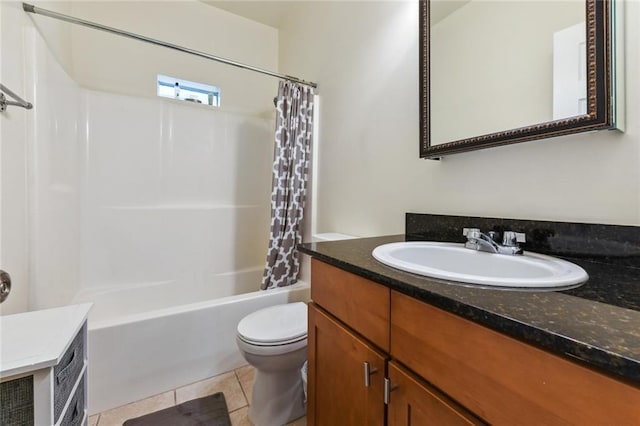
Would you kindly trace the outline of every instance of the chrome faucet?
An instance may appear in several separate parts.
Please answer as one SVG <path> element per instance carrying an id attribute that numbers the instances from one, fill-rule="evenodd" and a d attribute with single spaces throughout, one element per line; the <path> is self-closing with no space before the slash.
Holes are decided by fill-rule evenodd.
<path id="1" fill-rule="evenodd" d="M 467 241 L 465 244 L 465 248 L 499 254 L 515 255 L 519 255 L 523 254 L 523 250 L 518 244 L 526 241 L 526 237 L 524 233 L 519 233 L 511 231 L 504 231 L 501 245 L 498 241 L 498 234 L 492 230 L 486 234 L 482 233 L 478 228 L 463 228 L 463 235 L 467 237 Z"/>

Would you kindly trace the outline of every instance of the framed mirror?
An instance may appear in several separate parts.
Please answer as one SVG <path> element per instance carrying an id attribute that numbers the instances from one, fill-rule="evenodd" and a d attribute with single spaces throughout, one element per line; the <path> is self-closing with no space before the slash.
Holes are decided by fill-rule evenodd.
<path id="1" fill-rule="evenodd" d="M 611 0 L 567 0 L 559 1 L 521 0 L 502 1 L 490 0 L 419 0 L 420 44 L 420 103 L 421 125 L 420 157 L 434 159 L 451 154 L 593 130 L 613 128 L 614 120 L 614 106 L 612 84 Z"/>

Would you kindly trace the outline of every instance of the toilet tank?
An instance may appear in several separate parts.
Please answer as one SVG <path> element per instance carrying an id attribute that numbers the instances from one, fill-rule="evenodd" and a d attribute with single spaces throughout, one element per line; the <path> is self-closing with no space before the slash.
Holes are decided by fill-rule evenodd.
<path id="1" fill-rule="evenodd" d="M 334 233 L 323 233 L 315 234 L 311 237 L 313 242 L 329 241 L 352 239 L 358 238 L 358 237 L 346 234 L 338 233 L 332 232 Z"/>

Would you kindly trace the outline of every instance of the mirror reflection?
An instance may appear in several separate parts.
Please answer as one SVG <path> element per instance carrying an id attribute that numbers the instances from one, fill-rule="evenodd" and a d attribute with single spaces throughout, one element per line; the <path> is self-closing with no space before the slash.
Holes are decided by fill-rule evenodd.
<path id="1" fill-rule="evenodd" d="M 585 4 L 579 1 L 494 1 L 478 0 L 458 1 L 432 0 L 430 22 L 431 57 L 430 61 L 431 83 L 431 144 L 434 145 L 515 128 L 586 114 L 586 51 Z"/>
<path id="2" fill-rule="evenodd" d="M 420 104 L 421 124 L 420 157 L 437 159 L 445 155 L 587 131 L 615 128 L 621 102 L 613 95 L 616 70 L 612 53 L 615 49 L 612 24 L 615 3 L 611 0 L 567 0 L 557 1 L 535 0 L 420 0 Z"/>

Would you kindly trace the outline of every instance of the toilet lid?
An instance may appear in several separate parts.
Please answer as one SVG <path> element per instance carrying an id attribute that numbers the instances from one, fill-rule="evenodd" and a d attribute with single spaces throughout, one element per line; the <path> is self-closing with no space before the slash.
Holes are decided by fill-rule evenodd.
<path id="1" fill-rule="evenodd" d="M 243 340 L 260 344 L 280 344 L 298 340 L 307 336 L 307 305 L 302 302 L 293 303 L 271 306 L 252 313 L 243 318 L 239 323 L 237 329 L 238 334 Z"/>

